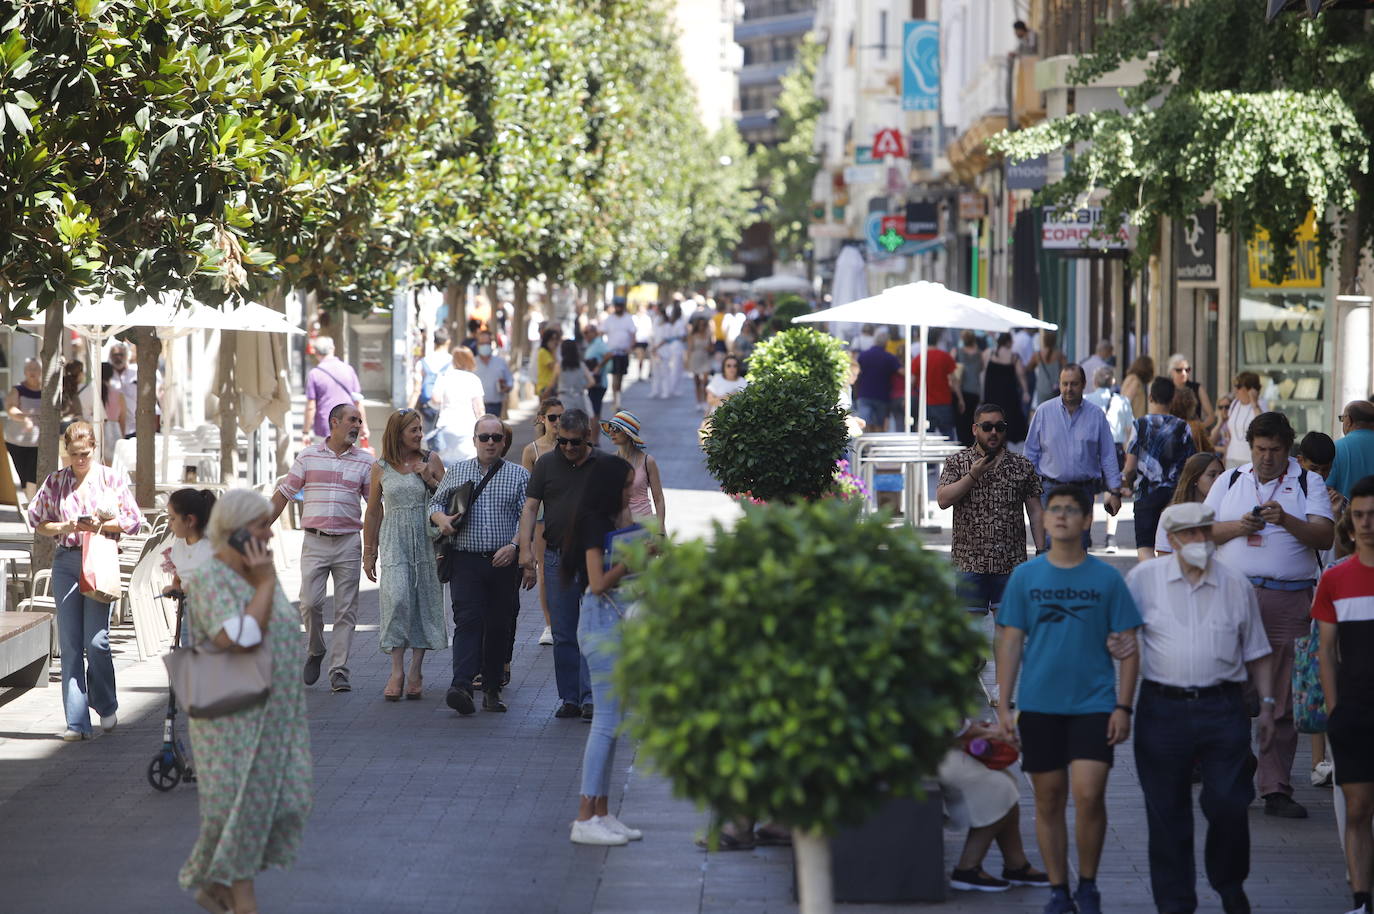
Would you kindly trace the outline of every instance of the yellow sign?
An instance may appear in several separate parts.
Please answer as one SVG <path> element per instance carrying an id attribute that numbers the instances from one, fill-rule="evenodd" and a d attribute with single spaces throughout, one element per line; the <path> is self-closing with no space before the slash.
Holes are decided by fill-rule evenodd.
<path id="1" fill-rule="evenodd" d="M 1324 284 L 1321 257 L 1317 236 L 1314 212 L 1309 211 L 1308 217 L 1296 232 L 1293 255 L 1286 272 L 1281 276 L 1277 275 L 1274 263 L 1274 249 L 1267 231 L 1257 228 L 1247 243 L 1249 286 L 1253 288 L 1321 288 Z"/>

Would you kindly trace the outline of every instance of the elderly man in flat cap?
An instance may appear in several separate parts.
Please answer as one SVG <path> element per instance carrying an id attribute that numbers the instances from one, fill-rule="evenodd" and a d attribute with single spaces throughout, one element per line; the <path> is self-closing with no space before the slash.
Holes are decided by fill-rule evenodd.
<path id="1" fill-rule="evenodd" d="M 1243 884 L 1249 873 L 1250 844 L 1247 808 L 1254 796 L 1250 722 L 1241 690 L 1248 674 L 1260 696 L 1259 737 L 1264 748 L 1273 736 L 1274 712 L 1271 652 L 1254 590 L 1246 576 L 1214 559 L 1213 509 L 1203 503 L 1180 503 L 1167 508 L 1160 519 L 1174 553 L 1137 565 L 1125 579 L 1145 622 L 1140 636 L 1142 683 L 1136 708 L 1134 752 L 1147 810 L 1149 860 L 1154 901 L 1160 914 L 1192 914 L 1197 908 L 1191 784 L 1194 760 L 1199 761 L 1202 775 L 1201 808 L 1209 823 L 1204 854 L 1206 874 L 1228 914 L 1250 914 Z"/>

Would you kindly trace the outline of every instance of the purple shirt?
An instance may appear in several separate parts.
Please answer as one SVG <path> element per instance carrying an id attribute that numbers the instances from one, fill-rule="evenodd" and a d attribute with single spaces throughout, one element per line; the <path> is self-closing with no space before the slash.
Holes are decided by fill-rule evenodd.
<path id="1" fill-rule="evenodd" d="M 359 380 L 353 368 L 333 355 L 322 361 L 309 372 L 306 385 L 306 400 L 315 402 L 316 406 L 312 432 L 317 437 L 327 437 L 329 433 L 329 414 L 338 404 L 358 402 L 362 399 Z"/>
<path id="2" fill-rule="evenodd" d="M 884 347 L 875 345 L 861 353 L 857 359 L 860 371 L 854 390 L 854 399 L 876 399 L 885 401 L 890 399 L 892 375 L 900 369 L 902 363 Z"/>

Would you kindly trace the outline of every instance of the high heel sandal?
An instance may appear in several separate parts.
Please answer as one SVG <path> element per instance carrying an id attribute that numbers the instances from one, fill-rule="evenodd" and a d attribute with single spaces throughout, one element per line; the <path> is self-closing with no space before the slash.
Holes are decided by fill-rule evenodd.
<path id="1" fill-rule="evenodd" d="M 234 914 L 232 908 L 224 902 L 222 898 L 205 887 L 201 887 L 196 891 L 195 900 L 202 908 L 214 914 Z"/>
<path id="2" fill-rule="evenodd" d="M 411 679 L 411 684 L 405 691 L 405 698 L 408 700 L 418 700 L 422 698 L 423 676 L 416 676 Z"/>
<path id="3" fill-rule="evenodd" d="M 399 701 L 405 684 L 404 676 L 402 676 L 399 684 L 393 685 L 395 677 L 389 679 L 383 693 L 384 699 L 392 702 Z"/>

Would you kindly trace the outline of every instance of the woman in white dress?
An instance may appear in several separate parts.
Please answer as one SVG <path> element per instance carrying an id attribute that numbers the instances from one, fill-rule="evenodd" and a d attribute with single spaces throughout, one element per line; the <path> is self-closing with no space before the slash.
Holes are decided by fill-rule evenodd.
<path id="1" fill-rule="evenodd" d="M 473 436 L 476 420 L 485 414 L 484 391 L 481 379 L 475 374 L 476 360 L 469 348 L 460 346 L 453 349 L 453 369 L 440 376 L 435 382 L 430 402 L 438 411 L 435 430 L 431 434 L 432 449 L 438 452 L 445 465 L 476 457 L 476 449 Z"/>
<path id="2" fill-rule="evenodd" d="M 680 306 L 677 302 L 669 302 L 654 323 L 652 347 L 656 363 L 652 379 L 652 397 L 656 399 L 666 399 L 676 395 L 679 382 L 684 370 L 685 339 L 687 330 Z"/>
<path id="3" fill-rule="evenodd" d="M 1256 416 L 1265 411 L 1265 405 L 1260 398 L 1261 383 L 1257 373 L 1246 371 L 1237 375 L 1234 380 L 1234 391 L 1227 421 L 1228 441 L 1225 456 L 1226 469 L 1234 469 L 1252 461 L 1250 447 L 1246 439 L 1246 433 L 1251 422 Z"/>
<path id="4" fill-rule="evenodd" d="M 720 373 L 712 376 L 706 387 L 706 394 L 708 406 L 708 417 L 727 398 L 745 387 L 748 383 L 747 379 L 741 376 L 741 360 L 737 355 L 729 354 L 723 360 Z"/>

